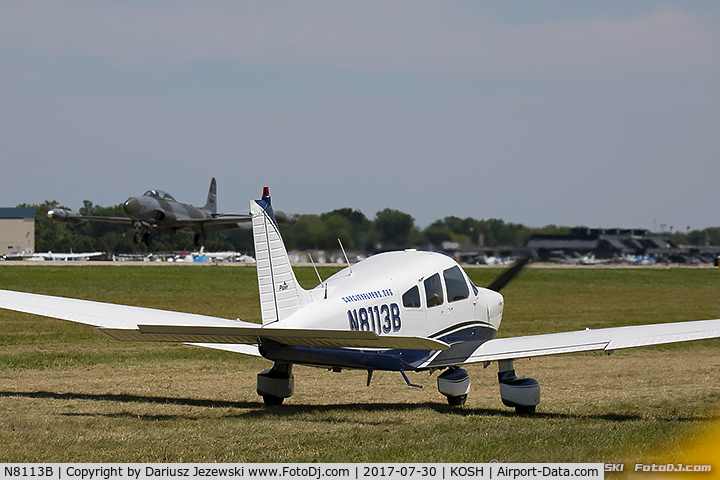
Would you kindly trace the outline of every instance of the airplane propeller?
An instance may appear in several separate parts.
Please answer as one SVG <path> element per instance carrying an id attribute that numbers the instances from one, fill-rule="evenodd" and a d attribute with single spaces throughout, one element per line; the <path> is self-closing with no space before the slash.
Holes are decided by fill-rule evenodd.
<path id="1" fill-rule="evenodd" d="M 486 288 L 498 292 L 507 284 L 530 262 L 537 259 L 538 257 L 537 253 L 531 248 L 528 253 L 500 275 Z"/>

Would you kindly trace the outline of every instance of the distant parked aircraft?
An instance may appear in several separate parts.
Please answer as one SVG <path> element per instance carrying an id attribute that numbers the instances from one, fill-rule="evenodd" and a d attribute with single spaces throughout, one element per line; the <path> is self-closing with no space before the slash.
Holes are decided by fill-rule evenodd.
<path id="1" fill-rule="evenodd" d="M 54 253 L 50 251 L 48 252 L 30 254 L 21 254 L 16 257 L 28 261 L 69 261 L 88 260 L 89 258 L 103 256 L 105 252 L 74 253 L 73 252 L 67 253 Z"/>
<path id="2" fill-rule="evenodd" d="M 142 196 L 130 197 L 124 202 L 123 209 L 127 217 L 85 216 L 71 210 L 57 208 L 48 211 L 48 218 L 64 223 L 78 224 L 88 221 L 97 221 L 115 223 L 135 229 L 134 239 L 135 243 L 143 242 L 149 247 L 152 242 L 152 231 L 170 234 L 181 232 L 194 233 L 194 245 L 199 246 L 206 237 L 206 232 L 237 228 L 239 223 L 249 223 L 252 219 L 251 214 L 217 214 L 217 194 L 216 179 L 212 178 L 206 203 L 202 208 L 179 202 L 167 192 L 154 189 L 146 191 Z M 297 222 L 296 216 L 277 211 L 276 216 L 280 224 L 291 225 Z"/>

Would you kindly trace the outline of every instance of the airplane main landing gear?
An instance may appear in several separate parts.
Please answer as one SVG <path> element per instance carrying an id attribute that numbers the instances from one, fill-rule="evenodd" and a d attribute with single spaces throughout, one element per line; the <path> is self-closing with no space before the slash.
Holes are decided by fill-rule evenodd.
<path id="1" fill-rule="evenodd" d="M 266 406 L 276 406 L 281 405 L 284 399 L 292 396 L 294 389 L 294 377 L 292 373 L 292 364 L 285 364 L 275 363 L 273 367 L 258 374 L 257 377 L 257 391 L 258 395 L 262 396 Z"/>
<path id="2" fill-rule="evenodd" d="M 539 384 L 535 379 L 529 378 L 519 378 L 516 376 L 512 360 L 498 361 L 499 371 L 498 376 L 501 398 L 504 405 L 515 408 L 517 413 L 522 414 L 534 414 L 536 407 L 540 401 L 540 388 Z"/>
<path id="3" fill-rule="evenodd" d="M 200 247 L 201 245 L 207 238 L 206 232 L 202 228 L 201 231 L 195 234 L 193 238 L 194 244 L 196 247 Z"/>
<path id="4" fill-rule="evenodd" d="M 437 377 L 438 391 L 446 396 L 449 404 L 452 406 L 461 406 L 465 404 L 470 388 L 470 381 L 468 372 L 462 368 L 456 367 L 450 367 Z"/>
<path id="5" fill-rule="evenodd" d="M 148 229 L 144 228 L 136 227 L 136 230 L 134 234 L 133 239 L 135 244 L 144 243 L 149 247 L 152 243 L 152 236 Z"/>

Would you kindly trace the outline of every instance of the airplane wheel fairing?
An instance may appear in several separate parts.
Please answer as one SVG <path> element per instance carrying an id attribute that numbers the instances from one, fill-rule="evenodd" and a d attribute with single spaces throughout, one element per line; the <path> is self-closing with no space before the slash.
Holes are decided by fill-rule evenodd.
<path id="1" fill-rule="evenodd" d="M 291 364 L 275 364 L 272 369 L 265 370 L 257 375 L 257 391 L 258 395 L 262 396 L 266 405 L 280 405 L 284 399 L 292 396 L 294 389 L 294 377 Z"/>
<path id="2" fill-rule="evenodd" d="M 512 361 L 500 361 L 498 364 L 500 369 L 498 376 L 501 398 L 504 405 L 515 408 L 518 413 L 526 414 L 530 414 L 534 413 L 536 405 L 540 403 L 540 388 L 539 384 L 535 379 L 529 378 L 519 378 L 516 376 Z"/>
<path id="3" fill-rule="evenodd" d="M 453 406 L 461 406 L 465 404 L 470 388 L 470 380 L 469 375 L 466 370 L 456 367 L 450 367 L 438 376 L 437 380 L 439 392 L 446 396 L 449 404 Z"/>

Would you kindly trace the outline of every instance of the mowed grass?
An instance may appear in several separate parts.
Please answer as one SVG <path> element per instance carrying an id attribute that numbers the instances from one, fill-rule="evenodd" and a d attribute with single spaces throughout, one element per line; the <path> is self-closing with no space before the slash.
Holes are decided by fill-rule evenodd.
<path id="1" fill-rule="evenodd" d="M 436 389 L 436 375 L 423 372 L 408 375 L 424 389 L 408 388 L 399 373 L 375 372 L 371 387 L 365 387 L 366 372 L 348 371 L 337 373 L 306 367 L 295 367 L 296 393 L 280 408 L 264 408 L 255 391 L 255 375 L 272 364 L 264 359 L 182 345 L 115 342 L 95 334 L 89 326 L 0 310 L 0 462 L 489 462 L 548 462 L 587 461 L 617 463 L 684 461 L 691 452 L 695 439 L 717 436 L 720 408 L 720 341 L 714 340 L 615 352 L 611 357 L 595 353 L 520 360 L 515 364 L 518 375 L 535 377 L 541 384 L 542 400 L 534 417 L 518 416 L 500 403 L 496 366 L 470 365 L 472 391 L 464 409 L 451 409 Z M 709 269 L 607 269 L 529 268 L 504 290 L 506 309 L 500 337 L 659 322 L 720 318 L 720 271 Z M 0 266 L 0 288 L 206 314 L 259 322 L 259 301 L 254 267 L 200 266 Z M 467 269 L 477 285 L 487 285 L 500 271 L 496 269 Z M 318 282 L 312 267 L 295 269 L 306 288 Z M 337 269 L 322 268 L 324 278 Z"/>

